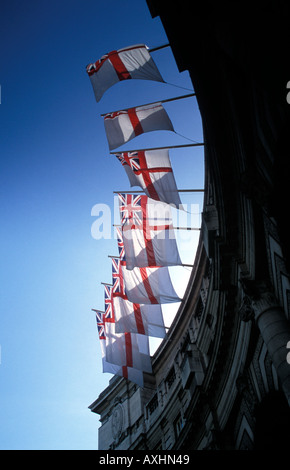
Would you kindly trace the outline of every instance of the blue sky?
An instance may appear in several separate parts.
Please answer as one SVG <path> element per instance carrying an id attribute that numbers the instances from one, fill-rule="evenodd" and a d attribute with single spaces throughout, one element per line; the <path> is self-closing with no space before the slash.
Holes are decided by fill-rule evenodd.
<path id="1" fill-rule="evenodd" d="M 116 158 L 109 154 L 101 113 L 190 93 L 186 90 L 166 84 L 138 80 L 119 83 L 106 92 L 100 103 L 96 103 L 85 66 L 101 57 L 106 52 L 142 42 L 152 48 L 169 42 L 159 18 L 152 19 L 145 1 L 93 0 L 5 0 L 1 3 L 0 34 L 1 67 L 0 144 L 1 275 L 0 292 L 0 449 L 97 449 L 99 420 L 88 407 L 108 384 L 111 375 L 102 373 L 100 351 L 92 308 L 103 309 L 103 282 L 111 282 L 111 263 L 107 255 L 117 255 L 116 240 L 95 240 L 90 233 L 95 218 L 91 215 L 92 208 L 99 203 L 107 204 L 113 209 L 114 201 L 113 190 L 130 190 L 126 175 Z M 177 133 L 162 131 L 139 136 L 128 144 L 128 149 L 156 146 L 186 144 L 191 142 L 180 135 L 202 142 L 200 118 L 194 97 L 169 103 L 165 106 Z M 203 186 L 203 152 L 201 148 L 175 149 L 170 154 L 178 188 L 198 188 Z M 164 79 L 178 86 L 193 88 L 187 72 L 179 73 L 170 48 L 151 53 Z M 182 240 L 185 263 L 194 261 L 194 243 Z M 201 195 L 181 194 L 183 204 L 201 204 Z"/>

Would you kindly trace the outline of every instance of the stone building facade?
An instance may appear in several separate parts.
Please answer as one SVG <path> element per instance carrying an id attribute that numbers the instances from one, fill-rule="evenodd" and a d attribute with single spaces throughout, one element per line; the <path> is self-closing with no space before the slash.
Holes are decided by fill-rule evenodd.
<path id="1" fill-rule="evenodd" d="M 287 20 L 290 16 L 287 2 L 255 2 L 249 11 L 243 3 L 218 2 L 215 7 L 208 2 L 185 1 L 181 3 L 158 0 L 147 0 L 152 17 L 160 16 L 180 71 L 188 70 L 195 90 L 203 124 L 205 148 L 205 191 L 201 235 L 193 271 L 182 303 L 168 334 L 168 340 L 161 343 L 153 358 L 153 374 L 146 374 L 144 389 L 116 376 L 90 407 L 93 412 L 100 414 L 99 449 L 129 449 L 228 450 L 285 449 L 290 437 L 290 251 L 288 222 L 289 204 L 290 106 L 287 100 L 287 84 L 290 79 L 289 57 L 290 29 Z"/>

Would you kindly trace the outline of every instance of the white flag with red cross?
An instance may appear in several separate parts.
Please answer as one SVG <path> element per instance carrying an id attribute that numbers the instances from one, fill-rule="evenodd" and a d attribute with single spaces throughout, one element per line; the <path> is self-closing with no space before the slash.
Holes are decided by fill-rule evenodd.
<path id="1" fill-rule="evenodd" d="M 148 336 L 129 332 L 121 333 L 117 333 L 116 331 L 114 322 L 105 322 L 106 348 L 106 361 L 113 364 L 132 368 L 145 372 L 151 373 L 152 371 L 151 361 L 149 347 L 149 340 Z"/>
<path id="2" fill-rule="evenodd" d="M 162 82 L 164 81 L 146 45 L 141 44 L 139 45 L 135 45 L 121 49 L 112 51 L 105 55 L 95 62 L 87 65 L 86 69 L 90 79 L 97 103 L 99 102 L 106 90 L 120 81 L 131 79 L 137 79 L 152 80 Z"/>
<path id="3" fill-rule="evenodd" d="M 182 206 L 171 164 L 168 149 L 160 149 L 158 150 L 144 151 L 124 152 L 115 154 L 118 159 L 124 168 L 128 177 L 131 186 L 140 186 L 149 198 L 169 204 L 172 204 L 181 210 Z"/>
<path id="4" fill-rule="evenodd" d="M 113 283 L 114 283 L 118 277 L 118 282 L 121 290 L 114 288 L 114 293 L 120 293 L 133 303 L 142 304 L 162 304 L 180 302 L 181 300 L 177 294 L 173 286 L 169 271 L 167 267 L 158 267 L 148 268 L 150 267 L 136 268 L 129 270 L 126 267 L 126 259 L 121 229 L 117 228 L 117 236 L 120 259 L 117 260 Z"/>
<path id="5" fill-rule="evenodd" d="M 104 312 L 98 310 L 92 309 L 96 314 L 96 317 L 98 333 L 100 342 L 102 361 L 102 369 L 103 373 L 109 373 L 123 377 L 137 384 L 142 387 L 144 386 L 143 372 L 140 370 L 125 366 L 121 366 L 111 363 L 106 360 L 106 340 L 105 327 Z"/>
<path id="6" fill-rule="evenodd" d="M 169 205 L 162 202 L 153 200 L 143 195 L 123 194 L 119 194 L 119 205 L 125 254 L 126 258 L 126 267 L 128 270 L 139 267 L 175 266 L 182 264 L 176 242 L 174 229 L 172 223 L 172 218 L 171 209 Z"/>
<path id="7" fill-rule="evenodd" d="M 127 332 L 142 334 L 155 337 L 164 338 L 166 335 L 163 317 L 162 309 L 160 304 L 151 305 L 134 303 L 128 300 L 125 292 L 125 288 L 123 280 L 121 263 L 120 259 L 112 258 L 112 278 L 113 284 L 112 288 L 115 325 L 116 333 Z"/>
<path id="8" fill-rule="evenodd" d="M 118 296 L 114 296 L 115 326 L 116 332 L 122 333 L 129 332 L 141 334 L 154 337 L 163 338 L 166 336 L 161 306 L 159 305 L 142 305 L 130 302 L 130 301 Z"/>
<path id="9" fill-rule="evenodd" d="M 105 114 L 104 117 L 104 122 L 105 130 L 110 150 L 114 149 L 122 145 L 141 134 L 158 130 L 163 130 L 174 131 L 172 123 L 166 111 L 161 103 L 155 103 L 153 104 L 140 106 Z"/>

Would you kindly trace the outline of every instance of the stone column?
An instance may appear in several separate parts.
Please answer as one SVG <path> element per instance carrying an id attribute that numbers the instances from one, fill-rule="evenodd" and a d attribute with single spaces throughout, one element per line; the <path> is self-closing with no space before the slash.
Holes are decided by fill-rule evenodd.
<path id="1" fill-rule="evenodd" d="M 257 324 L 279 378 L 283 390 L 290 406 L 290 365 L 287 361 L 287 344 L 290 340 L 290 324 L 286 317 L 284 312 L 276 298 L 269 288 L 266 283 L 246 280 L 241 280 L 245 295 L 240 311 L 241 318 L 245 321 L 254 320 Z"/>

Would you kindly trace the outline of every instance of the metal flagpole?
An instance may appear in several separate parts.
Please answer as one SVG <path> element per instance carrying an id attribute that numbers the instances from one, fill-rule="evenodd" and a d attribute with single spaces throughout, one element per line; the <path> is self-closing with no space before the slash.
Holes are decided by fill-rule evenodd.
<path id="1" fill-rule="evenodd" d="M 169 42 L 168 44 L 163 45 L 155 47 L 155 48 L 148 49 L 148 52 L 154 52 L 161 49 L 168 47 L 170 47 L 170 46 Z"/>
<path id="2" fill-rule="evenodd" d="M 170 266 L 171 267 L 177 266 L 188 267 L 192 267 L 195 265 L 189 264 L 181 263 L 183 264 Z M 109 259 L 110 258 L 120 259 L 120 256 L 116 256 L 108 255 Z M 109 284 L 104 284 L 107 285 Z"/>
<path id="3" fill-rule="evenodd" d="M 115 112 L 122 111 L 127 111 L 130 109 L 143 106 L 148 106 L 161 103 L 169 102 L 185 98 L 196 96 L 195 92 L 190 94 L 184 95 L 176 97 L 163 100 L 161 100 L 150 103 L 139 105 L 133 107 L 127 108 L 125 108 L 121 110 L 113 111 L 106 113 L 101 114 L 102 117 Z"/>
<path id="4" fill-rule="evenodd" d="M 168 146 L 158 147 L 147 148 L 130 150 L 120 151 L 116 151 L 110 152 L 111 155 L 115 155 L 121 153 L 130 152 L 149 151 L 154 150 L 171 149 L 180 148 L 191 147 L 204 146 L 204 143 L 200 143 L 196 142 L 198 143 L 187 144 L 177 145 Z"/>
<path id="5" fill-rule="evenodd" d="M 122 194 L 137 194 L 144 193 L 144 191 L 142 190 L 138 191 L 113 191 L 113 194 L 117 194 L 121 193 Z M 204 192 L 204 189 L 179 189 L 176 191 L 181 192 Z"/>
<path id="6" fill-rule="evenodd" d="M 178 230 L 178 229 L 183 230 L 193 230 L 200 231 L 201 229 L 197 227 L 177 227 L 173 226 L 172 228 Z M 114 224 L 111 226 L 116 227 L 121 227 L 121 225 L 119 224 Z"/>

